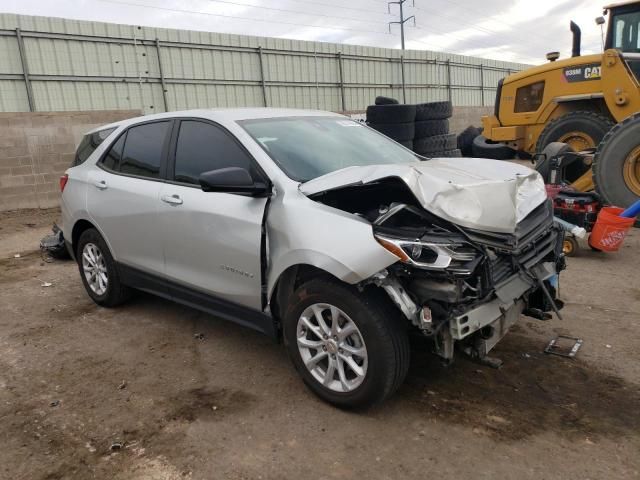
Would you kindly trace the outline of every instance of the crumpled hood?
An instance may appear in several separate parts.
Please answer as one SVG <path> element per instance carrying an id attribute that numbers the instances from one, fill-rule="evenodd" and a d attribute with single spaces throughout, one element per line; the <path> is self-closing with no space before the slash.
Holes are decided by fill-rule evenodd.
<path id="1" fill-rule="evenodd" d="M 493 232 L 515 233 L 516 225 L 547 198 L 543 180 L 537 172 L 529 168 L 509 162 L 475 158 L 442 158 L 406 164 L 395 164 L 348 167 L 322 176 L 302 184 L 299 190 L 307 196 L 348 186 L 356 186 L 395 176 L 404 181 L 424 208 L 435 215 L 464 227 Z"/>

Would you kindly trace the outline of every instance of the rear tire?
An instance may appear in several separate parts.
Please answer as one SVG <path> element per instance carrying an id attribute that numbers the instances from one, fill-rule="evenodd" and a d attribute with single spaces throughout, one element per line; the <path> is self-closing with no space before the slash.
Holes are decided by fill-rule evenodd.
<path id="1" fill-rule="evenodd" d="M 381 293 L 371 287 L 363 292 L 343 283 L 324 278 L 312 280 L 300 286 L 293 294 L 283 318 L 284 342 L 293 364 L 307 386 L 320 398 L 341 408 L 358 408 L 367 407 L 383 401 L 394 393 L 404 380 L 408 369 L 410 353 L 406 324 L 400 314 Z M 346 337 L 340 337 L 349 325 L 353 333 Z M 354 369 L 344 359 L 345 355 L 353 361 Z M 336 331 L 332 329 L 334 322 L 341 328 Z M 342 374 L 339 370 L 338 363 L 342 364 Z M 319 315 L 323 320 L 323 326 L 318 319 Z"/>
<path id="2" fill-rule="evenodd" d="M 593 178 L 596 190 L 604 199 L 609 204 L 624 208 L 629 206 L 640 198 L 640 113 L 631 116 L 612 128 L 602 140 L 596 152 L 593 162 Z"/>
<path id="3" fill-rule="evenodd" d="M 91 228 L 84 231 L 79 238 L 76 254 L 80 275 L 84 286 L 88 294 L 96 304 L 105 307 L 116 307 L 130 298 L 131 290 L 122 284 L 116 264 L 105 241 L 96 229 Z"/>

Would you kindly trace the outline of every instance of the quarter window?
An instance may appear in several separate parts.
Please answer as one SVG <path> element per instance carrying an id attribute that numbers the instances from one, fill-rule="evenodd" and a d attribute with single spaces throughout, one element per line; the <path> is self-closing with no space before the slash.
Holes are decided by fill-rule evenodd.
<path id="1" fill-rule="evenodd" d="M 540 107 L 542 103 L 545 85 L 544 81 L 538 82 L 519 88 L 516 92 L 516 97 L 514 113 L 531 112 L 535 111 Z"/>
<path id="2" fill-rule="evenodd" d="M 130 128 L 127 133 L 119 169 L 121 173 L 152 178 L 159 178 L 160 174 L 160 168 L 162 161 L 162 154 L 164 145 L 171 123 L 167 121 L 141 125 Z"/>
<path id="3" fill-rule="evenodd" d="M 175 161 L 174 180 L 178 182 L 199 185 L 198 179 L 201 173 L 213 170 L 230 167 L 240 167 L 248 170 L 255 179 L 256 174 L 251 158 L 230 135 L 220 128 L 204 122 L 186 120 L 181 122 L 176 148 Z"/>
<path id="4" fill-rule="evenodd" d="M 118 171 L 119 169 L 121 159 L 125 141 L 126 137 L 126 133 L 119 137 L 119 138 L 106 154 L 102 161 L 102 165 L 109 170 Z"/>
<path id="5" fill-rule="evenodd" d="M 76 153 L 72 166 L 77 166 L 85 162 L 89 157 L 102 143 L 108 136 L 116 130 L 116 128 L 109 128 L 85 135 L 78 147 Z"/>

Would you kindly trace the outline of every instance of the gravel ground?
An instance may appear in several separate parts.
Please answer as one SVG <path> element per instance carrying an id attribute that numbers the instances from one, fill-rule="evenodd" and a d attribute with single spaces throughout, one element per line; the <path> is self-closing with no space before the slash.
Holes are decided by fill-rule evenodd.
<path id="1" fill-rule="evenodd" d="M 640 230 L 633 231 L 619 254 L 597 254 L 584 247 L 561 277 L 561 296 L 566 302 L 563 321 L 540 322 L 524 318 L 493 352 L 506 363 L 499 371 L 460 358 L 446 369 L 418 343 L 406 383 L 389 402 L 364 412 L 348 413 L 326 405 L 310 394 L 296 375 L 282 346 L 260 335 L 191 309 L 143 294 L 114 311 L 97 307 L 84 292 L 75 263 L 67 261 L 44 262 L 37 245 L 58 215 L 57 210 L 0 213 L 0 439 L 0 478 L 14 479 L 341 479 L 358 478 L 625 479 L 640 479 Z M 570 360 L 541 353 L 548 340 L 560 332 L 585 339 L 577 359 Z"/>

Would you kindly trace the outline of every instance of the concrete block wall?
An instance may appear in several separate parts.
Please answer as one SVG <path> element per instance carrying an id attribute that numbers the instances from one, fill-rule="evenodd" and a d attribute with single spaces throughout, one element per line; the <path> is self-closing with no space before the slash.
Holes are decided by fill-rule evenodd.
<path id="1" fill-rule="evenodd" d="M 482 127 L 481 117 L 487 115 L 492 115 L 494 111 L 494 107 L 454 107 L 453 111 L 453 115 L 450 120 L 450 132 L 459 134 L 466 128 L 471 125 L 478 127 Z"/>
<path id="2" fill-rule="evenodd" d="M 116 121 L 141 115 L 140 110 L 106 110 L 108 111 L 13 113 L 0 113 L 0 211 L 28 208 L 49 208 L 59 205 L 59 178 L 72 162 L 75 155 L 76 148 L 85 133 L 93 128 Z"/>

